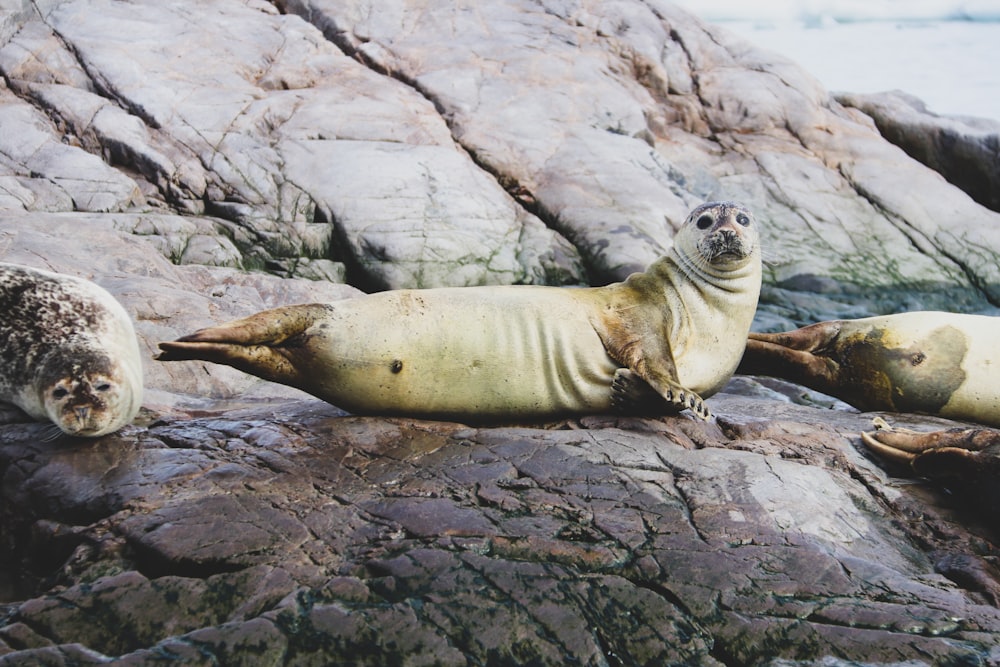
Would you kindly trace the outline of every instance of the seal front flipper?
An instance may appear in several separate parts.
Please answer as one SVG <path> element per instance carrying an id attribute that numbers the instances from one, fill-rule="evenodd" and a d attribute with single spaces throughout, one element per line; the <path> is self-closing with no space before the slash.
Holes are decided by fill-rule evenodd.
<path id="1" fill-rule="evenodd" d="M 612 401 L 615 408 L 627 413 L 635 413 L 649 408 L 646 413 L 668 410 L 672 412 L 689 408 L 700 419 L 708 420 L 712 416 L 699 395 L 680 384 L 669 340 L 664 340 L 662 332 L 668 328 L 659 309 L 630 308 L 626 305 L 606 309 L 592 323 L 610 357 L 623 366 L 616 371 L 612 384 Z M 642 278 L 633 275 L 631 285 L 626 285 L 617 291 L 617 299 L 630 295 Z M 633 296 L 633 301 L 641 301 Z"/>
<path id="2" fill-rule="evenodd" d="M 636 373 L 625 367 L 616 371 L 612 384 L 611 402 L 616 411 L 623 414 L 644 415 L 679 412 L 685 409 L 691 410 L 695 415 L 704 420 L 710 419 L 711 415 L 702 398 L 696 393 L 685 388 L 677 383 L 669 382 L 663 394 L 659 393 Z"/>
<path id="3" fill-rule="evenodd" d="M 638 415 L 658 414 L 665 412 L 678 412 L 688 408 L 698 417 L 707 420 L 711 415 L 700 396 L 676 383 L 669 383 L 666 393 L 662 395 L 656 391 L 634 371 L 626 368 L 619 368 L 613 377 L 611 401 L 616 411 L 623 414 Z"/>

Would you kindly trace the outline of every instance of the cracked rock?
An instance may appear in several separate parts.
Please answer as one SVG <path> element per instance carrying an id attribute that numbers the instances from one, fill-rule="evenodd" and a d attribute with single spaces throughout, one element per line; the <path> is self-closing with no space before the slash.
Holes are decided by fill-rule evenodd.
<path id="1" fill-rule="evenodd" d="M 100 0 L 12 1 L 0 13 L 0 259 L 90 278 L 113 294 L 133 317 L 144 355 L 145 405 L 135 424 L 102 439 L 72 440 L 0 408 L 0 665 L 153 664 L 696 665 L 1000 664 L 997 519 L 934 481 L 899 477 L 870 458 L 858 438 L 873 416 L 787 383 L 743 377 L 707 402 L 717 419 L 590 417 L 554 423 L 508 423 L 489 428 L 399 418 L 359 417 L 223 365 L 154 362 L 156 343 L 275 306 L 345 299 L 376 288 L 510 283 L 578 285 L 619 279 L 660 255 L 692 205 L 713 197 L 746 201 L 762 224 L 767 273 L 756 329 L 790 329 L 811 321 L 931 307 L 986 312 L 997 302 L 1000 216 L 882 137 L 883 120 L 830 95 L 796 65 L 705 24 L 668 3 L 507 0 L 495 3 L 217 0 L 209 3 Z M 904 426 L 944 428 L 952 423 L 931 417 L 882 415 Z M 890 106 L 879 113 L 905 123 L 909 113 Z"/>

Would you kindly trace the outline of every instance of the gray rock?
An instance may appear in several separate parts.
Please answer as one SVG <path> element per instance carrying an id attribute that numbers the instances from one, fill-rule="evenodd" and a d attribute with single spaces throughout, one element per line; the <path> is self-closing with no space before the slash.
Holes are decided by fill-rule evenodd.
<path id="1" fill-rule="evenodd" d="M 166 256 L 178 259 L 171 251 L 171 241 L 195 230 L 213 229 L 221 223 L 206 219 L 122 214 L 111 216 L 67 214 L 0 215 L 0 261 L 19 263 L 80 276 L 97 282 L 120 300 L 132 316 L 148 363 L 143 366 L 148 402 L 163 409 L 175 404 L 198 405 L 209 399 L 237 399 L 241 401 L 305 395 L 301 392 L 264 382 L 234 370 L 221 367 L 206 368 L 201 364 L 163 364 L 153 362 L 159 340 L 170 340 L 211 324 L 227 321 L 281 305 L 339 299 L 360 294 L 357 289 L 341 284 L 301 279 L 283 279 L 270 275 L 212 266 L 170 264 Z"/>
<path id="2" fill-rule="evenodd" d="M 884 141 L 867 118 L 844 110 L 807 74 L 789 62 L 699 22 L 671 5 L 606 4 L 585 8 L 575 4 L 511 0 L 470 11 L 442 6 L 426 12 L 405 12 L 402 5 L 372 15 L 364 3 L 295 0 L 282 5 L 309 18 L 344 49 L 376 68 L 409 82 L 444 111 L 459 143 L 580 249 L 596 282 L 618 279 L 650 262 L 663 248 L 693 202 L 708 198 L 741 199 L 753 207 L 764 224 L 770 282 L 781 284 L 805 275 L 833 281 L 845 295 L 867 294 L 879 312 L 894 307 L 894 300 L 876 298 L 889 287 L 924 292 L 932 302 L 945 285 L 956 287 L 942 303 L 953 303 L 956 291 L 981 308 L 998 297 L 995 255 L 975 249 L 996 248 L 997 215 L 959 196 L 935 174 Z M 474 46 L 471 50 L 439 48 L 441 30 Z M 951 232 L 937 231 L 946 218 Z M 511 47 L 513 35 L 526 46 Z"/>
<path id="3" fill-rule="evenodd" d="M 298 259 L 345 261 L 355 283 L 371 288 L 449 284 L 556 282 L 583 283 L 584 277 L 574 247 L 522 209 L 455 144 L 442 118 L 426 100 L 392 79 L 377 75 L 342 54 L 314 28 L 294 16 L 281 16 L 266 5 L 250 7 L 236 1 L 204 8 L 196 24 L 188 21 L 189 7 L 151 3 L 146 7 L 110 2 L 58 2 L 45 10 L 45 23 L 29 22 L 0 52 L 0 66 L 19 93 L 60 120 L 70 136 L 111 163 L 141 174 L 150 201 L 188 213 L 212 213 L 243 226 L 248 245 L 240 249 L 249 263 L 281 271 L 299 267 Z M 74 203 L 62 209 L 94 210 L 101 202 Z M 210 249 L 210 262 L 220 261 Z"/>
<path id="4" fill-rule="evenodd" d="M 937 484 L 893 477 L 867 457 L 856 436 L 872 418 L 788 383 L 740 378 L 709 402 L 717 420 L 586 418 L 578 421 L 479 428 L 402 419 L 360 418 L 224 366 L 153 361 L 157 342 L 274 306 L 348 298 L 365 289 L 489 283 L 584 284 L 618 279 L 662 253 L 691 206 L 711 197 L 745 200 L 765 227 L 766 283 L 757 328 L 788 329 L 812 320 L 926 307 L 981 311 L 1000 301 L 998 216 L 884 138 L 870 116 L 835 100 L 797 66 L 700 22 L 668 3 L 509 0 L 468 7 L 445 3 L 220 0 L 210 3 L 94 0 L 0 1 L 0 259 L 81 275 L 109 289 L 132 315 L 145 353 L 146 406 L 135 424 L 108 438 L 74 442 L 3 412 L 0 437 L 0 664 L 334 664 L 1000 664 L 996 524 Z M 948 426 L 943 420 L 892 415 L 890 420 L 923 428 Z"/>
<path id="5" fill-rule="evenodd" d="M 57 130 L 49 120 L 30 105 L 11 95 L 9 91 L 0 88 L 0 120 L 5 130 L 0 136 L 0 162 L 4 169 L 4 182 L 0 187 L 0 202 L 6 208 L 48 211 L 68 210 L 91 211 L 119 211 L 144 201 L 135 181 L 105 163 L 101 158 L 74 146 L 61 143 Z"/>
<path id="6" fill-rule="evenodd" d="M 770 658 L 838 657 L 857 662 L 988 660 L 1000 636 L 1000 613 L 976 592 L 935 572 L 926 548 L 942 546 L 982 563 L 982 542 L 962 532 L 961 519 L 896 487 L 852 445 L 870 417 L 724 395 L 713 400 L 718 426 L 676 417 L 662 420 L 587 418 L 573 431 L 532 427 L 473 429 L 454 424 L 346 417 L 330 406 L 307 402 L 185 419 L 170 418 L 94 442 L 38 442 L 39 425 L 0 429 L 0 454 L 10 537 L 31 534 L 15 552 L 28 576 L 59 584 L 59 589 L 14 605 L 2 635 L 15 652 L 76 645 L 138 665 L 153 655 L 189 656 L 196 646 L 201 659 L 248 663 L 266 656 L 279 663 L 357 661 L 361 664 L 592 663 L 613 654 L 620 664 L 755 664 Z"/>
<path id="7" fill-rule="evenodd" d="M 982 118 L 941 116 L 930 112 L 922 101 L 901 91 L 865 95 L 845 93 L 837 94 L 837 100 L 846 106 L 857 108 L 872 118 L 882 135 L 905 151 L 909 155 L 939 173 L 981 204 L 995 211 L 1000 211 L 1000 122 Z"/>

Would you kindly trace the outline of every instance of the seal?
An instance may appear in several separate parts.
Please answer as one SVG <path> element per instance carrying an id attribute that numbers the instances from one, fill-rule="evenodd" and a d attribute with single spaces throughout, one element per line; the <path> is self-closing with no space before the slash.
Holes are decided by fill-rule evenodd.
<path id="1" fill-rule="evenodd" d="M 0 263 L 0 375 L 0 402 L 13 404 L 36 420 L 50 421 L 68 435 L 94 437 L 113 432 L 131 422 L 140 408 L 143 390 L 140 351 L 130 318 L 122 306 L 105 290 L 93 283 L 76 277 L 8 263 Z"/>
<path id="2" fill-rule="evenodd" d="M 888 460 L 908 467 L 918 475 L 934 478 L 969 478 L 986 475 L 1000 492 L 1000 432 L 989 429 L 960 427 L 934 431 L 919 431 L 890 426 L 884 419 L 877 417 L 873 421 L 876 430 L 872 432 L 861 432 L 861 438 L 865 445 L 875 453 Z"/>
<path id="3" fill-rule="evenodd" d="M 962 427 L 925 432 L 890 426 L 883 418 L 877 417 L 873 421 L 876 431 L 860 433 L 862 440 L 869 449 L 884 459 L 907 468 L 913 473 L 941 482 L 958 494 L 966 497 L 980 510 L 1000 517 L 1000 432 L 991 429 Z"/>
<path id="4" fill-rule="evenodd" d="M 1000 388 L 995 369 L 1000 368 L 1000 320 L 989 316 L 923 311 L 851 320 L 826 321 L 785 333 L 749 335 L 746 351 L 738 372 L 753 375 L 769 375 L 786 379 L 836 397 L 864 411 L 872 410 L 921 413 L 1000 426 Z"/>
<path id="5" fill-rule="evenodd" d="M 736 370 L 756 307 L 762 278 L 757 223 L 745 207 L 727 201 L 695 207 L 677 232 L 671 250 L 642 272 L 605 287 L 490 286 L 387 291 L 327 304 L 303 304 L 274 309 L 160 344 L 162 361 L 203 360 L 226 364 L 266 379 L 297 387 L 351 412 L 484 422 L 614 412 L 653 414 L 689 409 L 707 420 L 703 397 L 716 393 Z"/>

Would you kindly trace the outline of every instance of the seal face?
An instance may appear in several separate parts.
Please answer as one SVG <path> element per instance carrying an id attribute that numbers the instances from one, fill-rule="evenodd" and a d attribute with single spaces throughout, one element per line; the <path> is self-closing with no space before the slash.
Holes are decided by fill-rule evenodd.
<path id="1" fill-rule="evenodd" d="M 773 334 L 750 334 L 740 372 L 781 377 L 837 397 L 859 409 L 924 413 L 1000 426 L 1000 385 L 996 381 L 995 370 L 1000 364 L 1000 319 L 994 317 L 940 312 L 920 311 L 862 319 L 823 322 L 788 332 Z"/>
<path id="2" fill-rule="evenodd" d="M 707 419 L 703 398 L 721 389 L 739 363 L 759 296 L 761 273 L 758 229 L 751 213 L 738 203 L 706 203 L 692 211 L 675 235 L 672 249 L 643 272 L 631 275 L 623 282 L 596 288 L 501 286 L 389 291 L 328 304 L 307 304 L 274 309 L 160 344 L 162 361 L 197 359 L 227 364 L 263 378 L 295 386 L 352 412 L 480 421 L 540 418 L 616 411 L 649 414 L 688 409 Z"/>
<path id="3" fill-rule="evenodd" d="M 15 405 L 37 420 L 49 420 L 68 435 L 95 437 L 115 431 L 131 421 L 139 410 L 142 398 L 142 371 L 138 344 L 130 318 L 120 304 L 107 292 L 93 283 L 71 276 L 53 273 L 19 265 L 0 263 L 0 348 L 0 400 Z"/>

